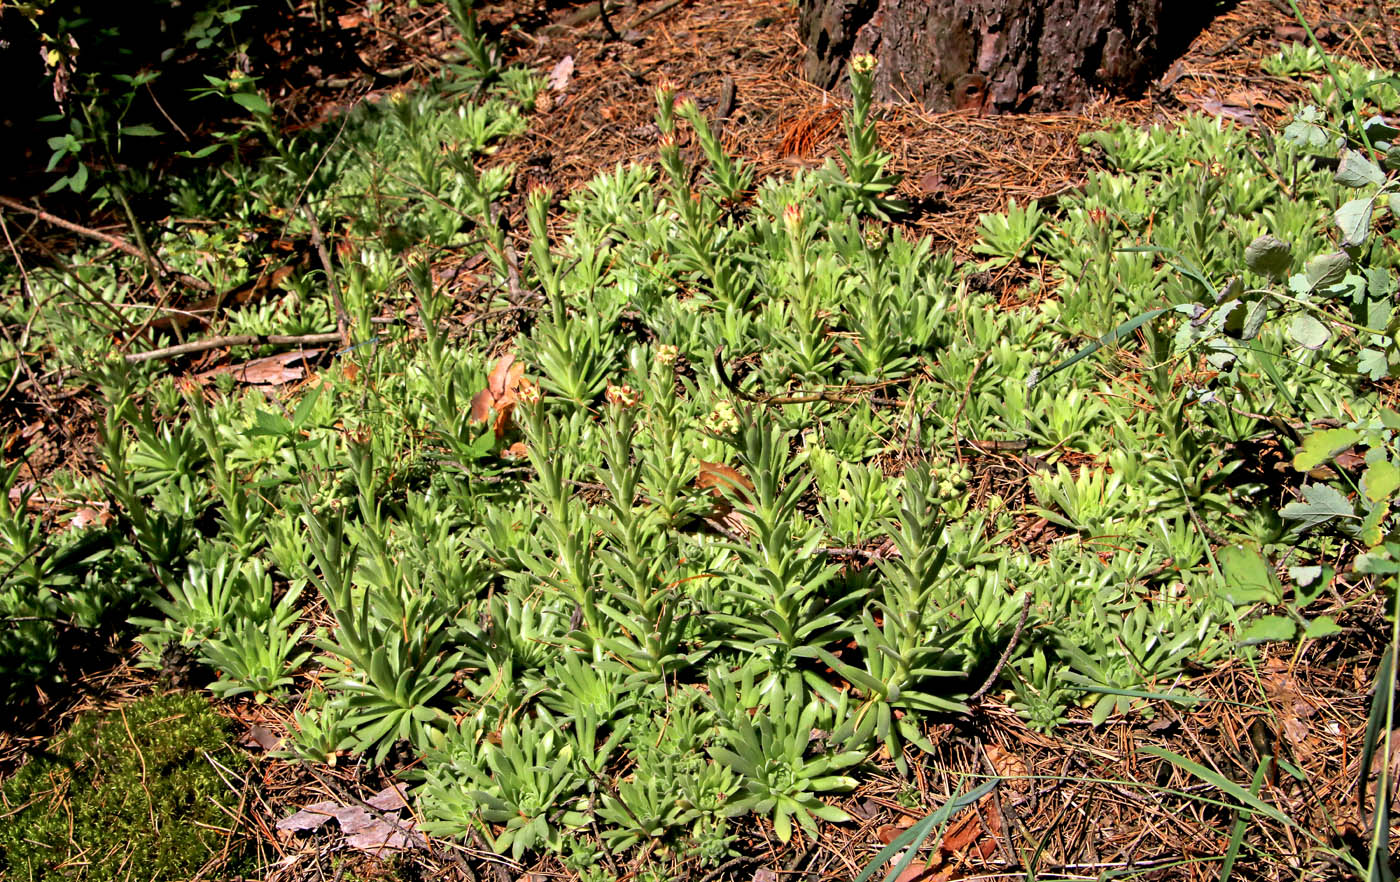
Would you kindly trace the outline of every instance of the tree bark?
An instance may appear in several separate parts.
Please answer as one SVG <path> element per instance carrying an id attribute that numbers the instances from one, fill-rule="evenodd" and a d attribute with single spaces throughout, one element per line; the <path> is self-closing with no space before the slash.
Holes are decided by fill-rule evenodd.
<path id="1" fill-rule="evenodd" d="M 800 33 L 808 48 L 805 64 L 807 78 L 827 89 L 836 85 L 850 56 L 869 52 L 877 58 L 876 96 L 883 100 L 913 100 L 935 111 L 960 108 L 990 111 L 1073 109 L 1086 102 L 1094 91 L 1129 93 L 1141 90 L 1179 54 L 1214 14 L 1216 3 L 1174 0 L 801 0 Z"/>

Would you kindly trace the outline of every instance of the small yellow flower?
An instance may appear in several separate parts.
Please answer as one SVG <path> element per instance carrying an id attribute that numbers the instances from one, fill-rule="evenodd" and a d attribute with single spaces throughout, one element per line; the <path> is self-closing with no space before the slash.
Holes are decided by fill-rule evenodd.
<path id="1" fill-rule="evenodd" d="M 541 399 L 541 391 L 538 384 L 522 378 L 518 386 L 517 395 L 518 400 L 528 405 L 536 405 Z"/>
<path id="2" fill-rule="evenodd" d="M 868 74 L 874 71 L 877 65 L 877 61 L 873 55 L 868 53 L 853 56 L 850 63 L 853 71 L 858 74 Z"/>
<path id="3" fill-rule="evenodd" d="M 725 434 L 737 431 L 739 427 L 738 416 L 731 401 L 721 400 L 711 412 L 707 421 L 707 427 L 717 434 Z"/>
<path id="4" fill-rule="evenodd" d="M 664 367 L 673 365 L 677 361 L 679 353 L 677 345 L 667 344 L 661 344 L 657 346 L 655 355 L 657 363 Z"/>

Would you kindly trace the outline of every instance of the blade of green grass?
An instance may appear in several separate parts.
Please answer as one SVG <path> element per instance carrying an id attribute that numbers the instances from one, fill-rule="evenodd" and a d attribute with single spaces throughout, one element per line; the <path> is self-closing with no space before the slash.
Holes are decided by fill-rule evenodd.
<path id="1" fill-rule="evenodd" d="M 975 803 L 992 790 L 999 782 L 1000 778 L 994 778 L 951 800 L 900 835 L 876 855 L 863 871 L 853 882 L 867 882 L 880 867 L 902 849 L 908 848 L 903 857 L 885 878 L 885 882 L 895 879 L 907 868 L 934 828 L 945 823 L 959 810 Z"/>

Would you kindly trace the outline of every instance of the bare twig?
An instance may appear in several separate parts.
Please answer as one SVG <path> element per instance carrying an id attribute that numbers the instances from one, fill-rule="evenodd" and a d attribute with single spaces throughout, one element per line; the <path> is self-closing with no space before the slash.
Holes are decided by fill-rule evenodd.
<path id="1" fill-rule="evenodd" d="M 1032 592 L 1027 590 L 1024 596 L 1019 620 L 1003 652 L 995 666 L 981 687 L 967 699 L 968 705 L 977 702 L 992 688 L 1020 640 L 1027 618 L 1032 599 Z"/>
<path id="2" fill-rule="evenodd" d="M 210 292 L 214 289 L 210 283 L 184 273 L 172 271 L 151 254 L 149 262 L 146 254 L 137 246 L 119 237 L 86 227 L 4 196 L 0 196 L 0 206 L 32 215 L 48 223 L 77 234 L 103 242 L 119 251 L 149 264 L 156 273 L 175 280 L 186 286 L 202 292 Z"/>
<path id="3" fill-rule="evenodd" d="M 715 369 L 721 382 L 730 392 L 749 402 L 765 405 L 780 405 L 822 402 L 849 404 L 869 403 L 873 404 L 903 407 L 908 402 L 879 396 L 865 396 L 859 397 L 840 394 L 823 390 L 793 396 L 757 395 L 746 391 L 739 387 L 729 374 L 722 360 L 723 345 L 716 348 L 713 359 Z"/>
<path id="4" fill-rule="evenodd" d="M 242 345 L 286 345 L 295 346 L 328 343 L 343 340 L 340 332 L 302 335 L 262 335 L 252 334 L 219 336 L 143 352 L 130 354 L 125 357 L 127 362 L 134 363 L 174 357 L 221 348 Z"/>
<path id="5" fill-rule="evenodd" d="M 598 0 L 597 4 L 598 8 L 598 16 L 608 38 L 616 42 L 623 42 L 623 38 L 616 30 L 609 17 L 606 0 Z"/>
<path id="6" fill-rule="evenodd" d="M 644 15 L 631 25 L 634 28 L 640 28 L 652 20 L 663 15 L 686 2 L 686 0 L 668 0 L 668 2 Z"/>
<path id="7" fill-rule="evenodd" d="M 336 312 L 338 329 L 342 345 L 348 348 L 351 344 L 349 334 L 349 318 L 342 300 L 331 258 L 325 244 L 321 229 L 315 214 L 308 205 L 302 204 L 303 213 L 310 228 L 311 240 L 326 275 L 328 288 Z"/>

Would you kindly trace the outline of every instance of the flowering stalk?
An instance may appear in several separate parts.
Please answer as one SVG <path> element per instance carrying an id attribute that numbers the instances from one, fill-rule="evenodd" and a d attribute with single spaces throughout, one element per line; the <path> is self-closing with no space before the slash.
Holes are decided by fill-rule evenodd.
<path id="1" fill-rule="evenodd" d="M 850 151 L 840 151 L 845 170 L 844 176 L 833 162 L 829 162 L 823 173 L 829 181 L 847 191 L 849 203 L 856 213 L 888 219 L 889 213 L 903 210 L 903 204 L 884 197 L 898 183 L 898 177 L 884 174 L 885 168 L 893 157 L 880 149 L 878 135 L 873 117 L 873 89 L 876 61 L 872 55 L 862 54 L 852 58 L 849 69 L 852 91 L 852 106 L 844 121 Z"/>

